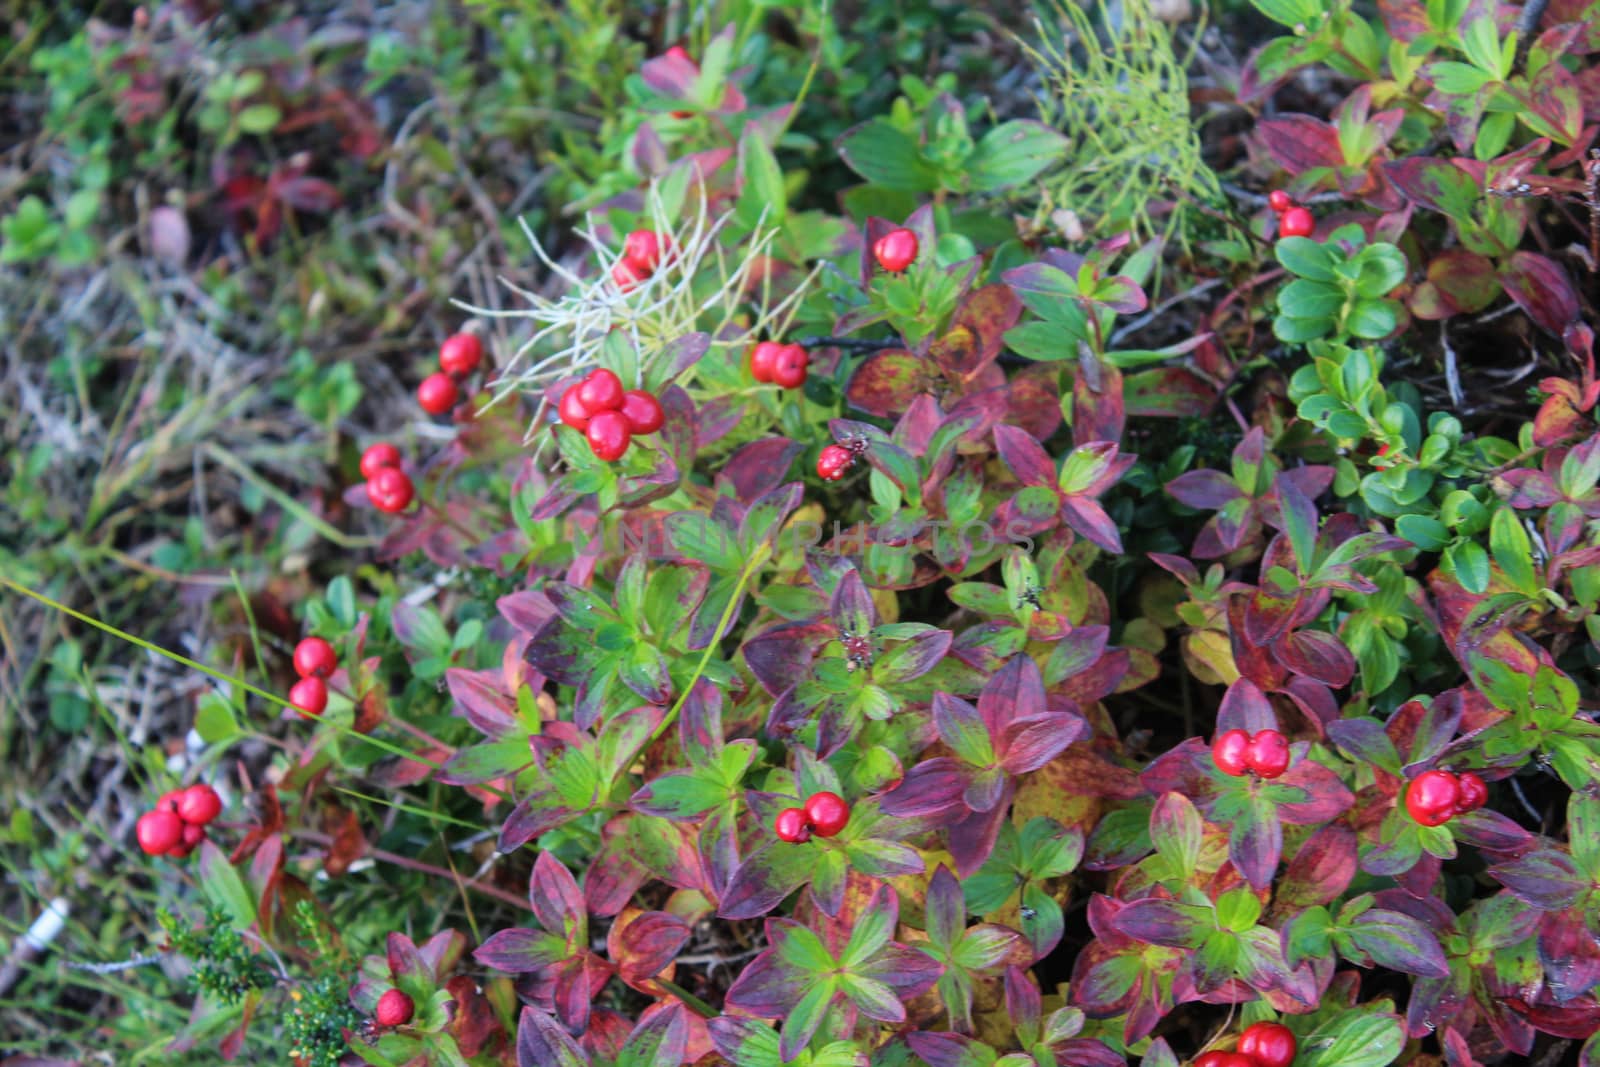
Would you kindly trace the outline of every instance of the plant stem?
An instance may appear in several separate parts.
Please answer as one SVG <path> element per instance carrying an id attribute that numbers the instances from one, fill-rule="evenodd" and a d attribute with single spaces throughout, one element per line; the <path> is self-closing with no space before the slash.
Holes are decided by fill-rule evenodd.
<path id="1" fill-rule="evenodd" d="M 689 682 L 683 689 L 679 697 L 662 721 L 652 733 L 649 743 L 653 744 L 660 739 L 675 721 L 683 705 L 701 678 L 708 663 L 730 621 L 736 606 L 740 603 L 748 580 L 765 560 L 767 547 L 763 541 L 755 555 L 750 558 L 742 569 L 734 591 L 724 609 L 715 631 L 708 643 Z"/>
<path id="2" fill-rule="evenodd" d="M 452 881 L 458 888 L 469 889 L 525 910 L 529 907 L 527 899 L 496 887 L 474 880 L 464 880 L 451 870 L 377 848 L 368 848 L 364 854 L 375 860 L 419 872 L 439 876 Z M 294 830 L 291 835 L 310 844 L 326 847 L 333 843 L 332 836 L 316 831 L 308 830 Z"/>
<path id="3" fill-rule="evenodd" d="M 830 336 L 812 336 L 800 339 L 797 343 L 805 348 L 832 347 L 854 351 L 873 352 L 901 349 L 906 347 L 903 342 L 894 340 L 870 340 L 846 338 Z"/>
<path id="4" fill-rule="evenodd" d="M 688 1007 L 704 1018 L 708 1019 L 717 1017 L 719 1013 L 710 1007 L 707 1003 L 670 981 L 656 976 L 652 981 L 664 991 L 679 999 Z"/>

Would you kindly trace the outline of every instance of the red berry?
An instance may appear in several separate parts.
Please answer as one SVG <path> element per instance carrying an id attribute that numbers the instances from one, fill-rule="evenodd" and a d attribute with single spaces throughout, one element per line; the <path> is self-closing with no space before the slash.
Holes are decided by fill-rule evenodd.
<path id="1" fill-rule="evenodd" d="M 472 373 L 478 366 L 483 356 L 483 346 L 479 337 L 474 333 L 462 332 L 450 336 L 442 343 L 439 354 L 440 367 L 445 372 L 454 376 L 462 376 Z"/>
<path id="2" fill-rule="evenodd" d="M 774 830 L 780 840 L 791 843 L 803 843 L 810 840 L 811 828 L 807 821 L 805 812 L 801 809 L 792 807 L 782 810 L 775 819 Z"/>
<path id="3" fill-rule="evenodd" d="M 414 1002 L 410 996 L 397 988 L 391 988 L 379 998 L 374 1015 L 377 1024 L 384 1027 L 397 1027 L 407 1024 L 414 1016 Z"/>
<path id="4" fill-rule="evenodd" d="M 643 274 L 626 261 L 619 260 L 611 269 L 611 278 L 621 293 L 625 294 L 633 291 L 644 278 Z"/>
<path id="5" fill-rule="evenodd" d="M 1460 799 L 1460 790 L 1455 776 L 1449 772 L 1440 770 L 1430 770 L 1419 775 L 1408 784 L 1405 795 L 1405 804 L 1408 812 L 1416 822 L 1426 826 L 1438 826 L 1448 821 L 1455 812 Z"/>
<path id="6" fill-rule="evenodd" d="M 1303 207 L 1291 207 L 1281 215 L 1279 225 L 1279 237 L 1310 237 L 1315 229 L 1315 219 L 1311 212 Z"/>
<path id="7" fill-rule="evenodd" d="M 305 638 L 298 643 L 293 654 L 293 662 L 296 673 L 302 677 L 313 676 L 326 677 L 332 673 L 337 666 L 337 655 L 331 644 L 323 638 L 314 636 Z"/>
<path id="8" fill-rule="evenodd" d="M 620 411 L 602 411 L 591 418 L 585 435 L 596 458 L 609 462 L 618 459 L 625 453 L 631 442 L 631 432 L 626 418 Z"/>
<path id="9" fill-rule="evenodd" d="M 682 46 L 674 45 L 669 48 L 664 55 L 682 60 L 693 66 L 698 70 L 698 66 Z"/>
<path id="10" fill-rule="evenodd" d="M 891 273 L 899 273 L 905 271 L 917 257 L 919 244 L 916 234 L 910 229 L 900 228 L 892 231 L 877 240 L 873 246 L 874 257 L 881 268 Z"/>
<path id="11" fill-rule="evenodd" d="M 646 276 L 653 273 L 659 265 L 661 256 L 661 241 L 654 231 L 641 229 L 630 232 L 625 239 L 623 258 L 637 272 Z"/>
<path id="12" fill-rule="evenodd" d="M 379 510 L 392 514 L 403 512 L 411 503 L 414 493 L 412 482 L 406 474 L 397 468 L 386 468 L 379 471 L 367 481 L 367 492 L 369 500 Z"/>
<path id="13" fill-rule="evenodd" d="M 564 424 L 578 431 L 585 431 L 588 427 L 590 415 L 589 409 L 585 407 L 579 396 L 579 386 L 575 385 L 568 388 L 563 394 L 558 406 L 558 414 Z"/>
<path id="14" fill-rule="evenodd" d="M 291 688 L 288 695 L 289 703 L 305 715 L 312 717 L 320 716 L 326 706 L 328 697 L 326 685 L 320 678 L 312 676 L 303 678 Z"/>
<path id="15" fill-rule="evenodd" d="M 1482 807 L 1486 802 L 1488 797 L 1486 785 L 1480 776 L 1470 771 L 1459 776 L 1457 784 L 1459 796 L 1456 808 L 1457 813 L 1465 813 Z"/>
<path id="16" fill-rule="evenodd" d="M 822 449 L 817 462 L 817 473 L 823 480 L 837 481 L 843 478 L 854 462 L 854 455 L 848 449 L 836 444 L 831 444 Z"/>
<path id="17" fill-rule="evenodd" d="M 180 847 L 184 856 L 191 852 L 206 836 L 206 831 L 204 825 L 197 823 L 186 823 L 182 832 Z"/>
<path id="18" fill-rule="evenodd" d="M 630 431 L 633 435 L 644 435 L 656 432 L 664 423 L 664 411 L 657 398 L 645 390 L 629 390 L 624 394 L 624 398 L 620 411 L 627 423 Z"/>
<path id="19" fill-rule="evenodd" d="M 1258 1022 L 1248 1027 L 1242 1032 L 1238 1044 L 1238 1052 L 1253 1061 L 1256 1067 L 1289 1067 L 1297 1053 L 1297 1042 L 1293 1032 L 1287 1027 L 1277 1022 Z"/>
<path id="20" fill-rule="evenodd" d="M 222 810 L 222 802 L 220 797 L 212 787 L 204 783 L 196 783 L 178 795 L 177 813 L 184 822 L 196 826 L 203 826 L 213 821 Z"/>
<path id="21" fill-rule="evenodd" d="M 1280 215 L 1294 206 L 1293 201 L 1284 190 L 1272 190 L 1268 196 L 1268 204 L 1272 211 Z"/>
<path id="22" fill-rule="evenodd" d="M 1212 744 L 1212 753 L 1214 762 L 1218 769 L 1228 775 L 1237 777 L 1245 774 L 1248 769 L 1248 753 L 1250 745 L 1250 735 L 1242 729 L 1232 729 L 1217 735 Z"/>
<path id="23" fill-rule="evenodd" d="M 809 357 L 804 348 L 798 344 L 787 344 L 779 347 L 773 358 L 772 381 L 780 387 L 788 389 L 799 388 L 806 381 Z"/>
<path id="24" fill-rule="evenodd" d="M 850 813 L 849 805 L 839 796 L 832 792 L 824 791 L 813 794 L 805 801 L 804 814 L 814 832 L 820 837 L 832 837 L 842 831 L 848 822 Z"/>
<path id="25" fill-rule="evenodd" d="M 448 413 L 456 404 L 459 398 L 459 391 L 455 381 L 447 374 L 438 371 L 424 379 L 418 388 L 417 395 L 419 404 L 427 414 L 438 416 Z"/>
<path id="26" fill-rule="evenodd" d="M 615 373 L 605 368 L 596 368 L 578 386 L 577 399 L 591 416 L 606 411 L 615 411 L 621 408 L 625 395 L 621 381 Z"/>
<path id="27" fill-rule="evenodd" d="M 777 354 L 784 346 L 774 341 L 763 341 L 756 344 L 750 351 L 750 367 L 752 375 L 757 381 L 769 383 L 773 381 L 773 368 Z"/>
<path id="28" fill-rule="evenodd" d="M 177 811 L 179 801 L 185 791 L 180 789 L 167 792 L 160 797 L 156 805 L 157 810 Z"/>
<path id="29" fill-rule="evenodd" d="M 163 855 L 180 845 L 183 833 L 183 822 L 176 812 L 164 808 L 142 814 L 136 824 L 136 836 L 141 849 L 149 855 Z"/>
<path id="30" fill-rule="evenodd" d="M 1217 1050 L 1205 1053 L 1193 1060 L 1192 1067 L 1255 1067 L 1254 1062 L 1248 1057 L 1238 1053 Z"/>
<path id="31" fill-rule="evenodd" d="M 397 448 L 388 442 L 379 442 L 366 449 L 360 461 L 360 471 L 363 477 L 370 479 L 380 470 L 388 468 L 399 468 L 402 459 Z"/>
<path id="32" fill-rule="evenodd" d="M 1258 731 L 1251 739 L 1247 755 L 1248 768 L 1264 779 L 1274 779 L 1280 776 L 1287 770 L 1290 763 L 1290 751 L 1288 741 L 1282 733 L 1273 729 Z"/>

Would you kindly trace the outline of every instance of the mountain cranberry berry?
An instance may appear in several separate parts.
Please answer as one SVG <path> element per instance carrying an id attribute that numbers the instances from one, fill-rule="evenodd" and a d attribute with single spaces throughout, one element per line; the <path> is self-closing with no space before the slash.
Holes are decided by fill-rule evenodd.
<path id="1" fill-rule="evenodd" d="M 179 816 L 185 823 L 198 826 L 207 825 L 219 815 L 222 809 L 222 802 L 220 797 L 210 785 L 203 783 L 197 783 L 184 790 L 178 795 L 177 812 Z"/>
<path id="2" fill-rule="evenodd" d="M 304 715 L 311 717 L 320 716 L 326 707 L 328 697 L 326 685 L 320 678 L 312 676 L 303 678 L 290 689 L 288 696 L 289 703 Z"/>
<path id="3" fill-rule="evenodd" d="M 774 823 L 774 832 L 780 840 L 791 843 L 803 843 L 811 839 L 811 828 L 802 809 L 792 807 L 782 810 L 776 817 Z"/>
<path id="4" fill-rule="evenodd" d="M 781 345 L 774 356 L 772 372 L 772 381 L 780 387 L 788 389 L 798 388 L 803 385 L 807 377 L 809 357 L 804 348 L 798 344 Z"/>
<path id="5" fill-rule="evenodd" d="M 337 666 L 337 655 L 331 644 L 323 638 L 314 636 L 305 638 L 298 643 L 293 653 L 293 663 L 297 674 L 302 677 L 313 676 L 326 677 L 332 673 Z"/>
<path id="6" fill-rule="evenodd" d="M 1468 772 L 1459 776 L 1457 781 L 1459 797 L 1456 808 L 1458 815 L 1482 808 L 1488 799 L 1487 787 L 1481 777 L 1474 773 Z"/>
<path id="7" fill-rule="evenodd" d="M 1272 211 L 1280 215 L 1294 206 L 1293 200 L 1284 190 L 1272 190 L 1268 196 L 1268 204 Z"/>
<path id="8" fill-rule="evenodd" d="M 573 385 L 564 392 L 558 406 L 558 413 L 562 422 L 569 427 L 581 432 L 587 430 L 591 413 L 579 398 L 579 385 Z"/>
<path id="9" fill-rule="evenodd" d="M 645 277 L 638 269 L 626 261 L 619 260 L 611 269 L 611 277 L 620 292 L 626 294 L 634 290 Z"/>
<path id="10" fill-rule="evenodd" d="M 176 812 L 163 808 L 143 814 L 136 823 L 136 836 L 141 849 L 150 856 L 163 855 L 180 845 L 184 829 L 183 822 Z"/>
<path id="11" fill-rule="evenodd" d="M 364 478 L 370 479 L 380 470 L 390 468 L 399 468 L 402 459 L 397 448 L 388 442 L 379 442 L 367 448 L 360 459 L 360 472 Z"/>
<path id="12" fill-rule="evenodd" d="M 631 432 L 626 418 L 620 411 L 600 411 L 591 418 L 585 434 L 595 457 L 608 462 L 617 460 L 625 453 L 631 442 Z"/>
<path id="13" fill-rule="evenodd" d="M 178 803 L 185 790 L 180 789 L 167 792 L 160 797 L 156 805 L 156 809 L 176 812 L 178 808 Z"/>
<path id="14" fill-rule="evenodd" d="M 403 512 L 411 503 L 414 493 L 412 482 L 406 474 L 397 468 L 386 468 L 377 472 L 367 481 L 367 494 L 370 502 L 381 511 L 391 514 Z"/>
<path id="15" fill-rule="evenodd" d="M 604 368 L 596 368 L 578 386 L 578 400 L 592 416 L 605 411 L 615 411 L 621 408 L 625 397 L 622 384 L 616 373 Z"/>
<path id="16" fill-rule="evenodd" d="M 1282 214 L 1279 224 L 1279 237 L 1310 237 L 1315 229 L 1315 218 L 1309 210 L 1303 207 L 1291 207 Z"/>
<path id="17" fill-rule="evenodd" d="M 758 381 L 768 383 L 773 382 L 773 366 L 778 353 L 784 346 L 774 341 L 763 341 L 758 343 L 751 349 L 749 358 L 752 376 Z"/>
<path id="18" fill-rule="evenodd" d="M 653 273 L 659 265 L 661 257 L 661 241 L 654 231 L 641 229 L 630 232 L 625 239 L 623 255 L 624 260 L 639 273 L 646 275 Z"/>
<path id="19" fill-rule="evenodd" d="M 1248 755 L 1250 744 L 1250 735 L 1242 729 L 1232 729 L 1217 735 L 1212 744 L 1212 753 L 1215 766 L 1225 774 L 1236 777 L 1244 775 L 1249 768 Z"/>
<path id="20" fill-rule="evenodd" d="M 1460 790 L 1456 777 L 1449 772 L 1440 770 L 1430 770 L 1419 775 L 1409 783 L 1405 796 L 1405 804 L 1408 812 L 1416 822 L 1425 826 L 1442 826 L 1455 812 L 1460 800 Z"/>
<path id="21" fill-rule="evenodd" d="M 182 833 L 179 847 L 182 851 L 181 855 L 186 855 L 196 847 L 206 836 L 206 830 L 204 825 L 195 823 L 185 823 Z"/>
<path id="22" fill-rule="evenodd" d="M 1248 1057 L 1258 1067 L 1289 1067 L 1297 1053 L 1297 1041 L 1292 1031 L 1282 1024 L 1273 1022 L 1258 1022 L 1248 1027 L 1242 1032 L 1238 1044 L 1238 1053 Z"/>
<path id="23" fill-rule="evenodd" d="M 391 988 L 380 997 L 374 1013 L 375 1020 L 380 1027 L 398 1027 L 410 1022 L 414 1015 L 414 1002 L 408 994 L 396 988 Z"/>
<path id="24" fill-rule="evenodd" d="M 873 253 L 877 263 L 884 270 L 891 273 L 900 273 L 906 270 L 917 257 L 919 246 L 918 238 L 911 229 L 900 228 L 892 231 L 877 240 L 873 246 Z"/>
<path id="25" fill-rule="evenodd" d="M 1253 1061 L 1248 1057 L 1236 1052 L 1229 1052 L 1217 1050 L 1205 1053 L 1195 1059 L 1191 1067 L 1256 1067 Z"/>
<path id="26" fill-rule="evenodd" d="M 1290 751 L 1288 741 L 1280 731 L 1270 729 L 1257 732 L 1251 739 L 1247 755 L 1248 768 L 1262 778 L 1274 779 L 1280 776 L 1287 770 L 1290 763 Z"/>
<path id="27" fill-rule="evenodd" d="M 483 353 L 483 346 L 479 337 L 474 333 L 462 332 L 450 336 L 442 343 L 439 353 L 439 363 L 442 370 L 448 374 L 459 377 L 472 373 L 480 364 Z"/>
<path id="28" fill-rule="evenodd" d="M 653 433 L 660 429 L 665 420 L 664 411 L 657 398 L 645 390 L 629 390 L 624 394 L 624 398 L 620 411 L 626 421 L 632 435 L 643 435 Z"/>
<path id="29" fill-rule="evenodd" d="M 812 795 L 805 802 L 804 813 L 814 832 L 820 837 L 832 837 L 842 831 L 848 822 L 850 813 L 849 805 L 839 796 L 833 792 L 823 791 Z"/>
<path id="30" fill-rule="evenodd" d="M 448 413 L 456 404 L 459 398 L 459 390 L 455 381 L 447 374 L 440 372 L 430 375 L 421 382 L 417 392 L 418 402 L 426 413 L 437 416 Z"/>
<path id="31" fill-rule="evenodd" d="M 837 481 L 843 478 L 854 462 L 854 455 L 848 448 L 835 444 L 830 444 L 822 449 L 817 462 L 817 473 L 823 480 Z"/>

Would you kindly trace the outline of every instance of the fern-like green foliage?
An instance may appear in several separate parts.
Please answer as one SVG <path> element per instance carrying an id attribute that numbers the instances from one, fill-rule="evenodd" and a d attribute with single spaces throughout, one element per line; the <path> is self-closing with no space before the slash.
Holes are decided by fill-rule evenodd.
<path id="1" fill-rule="evenodd" d="M 1220 208 L 1224 199 L 1217 178 L 1203 160 L 1190 109 L 1186 69 L 1193 56 L 1192 47 L 1179 57 L 1169 28 L 1152 14 L 1148 0 L 1094 0 L 1093 5 L 1075 0 L 1049 0 L 1056 14 L 1051 26 L 1039 23 L 1038 41 L 1024 45 L 1046 84 L 1039 100 L 1042 118 L 1072 139 L 1075 146 L 1061 166 L 1043 176 L 1040 221 L 1065 208 L 1075 213 L 1087 233 L 1103 236 L 1130 230 L 1143 237 L 1158 236 L 1188 244 L 1186 224 L 1195 217 L 1196 202 Z M 1152 213 L 1153 201 L 1174 203 L 1169 213 Z M 1204 26 L 1195 25 L 1190 39 L 1197 41 Z"/>

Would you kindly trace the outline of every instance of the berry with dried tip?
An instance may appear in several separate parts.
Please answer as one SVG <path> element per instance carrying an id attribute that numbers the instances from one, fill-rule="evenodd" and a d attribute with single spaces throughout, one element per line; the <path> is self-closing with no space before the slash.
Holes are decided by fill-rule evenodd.
<path id="1" fill-rule="evenodd" d="M 792 343 L 780 346 L 773 359 L 772 381 L 780 387 L 788 389 L 798 388 L 803 385 L 807 377 L 809 357 L 806 351 L 801 345 Z"/>
<path id="2" fill-rule="evenodd" d="M 327 705 L 328 695 L 325 683 L 319 678 L 313 676 L 300 679 L 290 690 L 288 696 L 289 703 L 297 710 L 308 717 L 316 717 L 321 715 Z"/>
<path id="3" fill-rule="evenodd" d="M 398 1027 L 410 1022 L 414 1015 L 414 1002 L 408 994 L 396 988 L 391 988 L 380 997 L 375 1009 L 374 1018 L 378 1025 L 384 1027 Z"/>
<path id="4" fill-rule="evenodd" d="M 1238 1052 L 1252 1060 L 1256 1067 L 1290 1067 L 1297 1051 L 1297 1041 L 1293 1033 L 1288 1027 L 1276 1022 L 1258 1022 L 1248 1027 L 1242 1032 L 1238 1044 Z"/>
<path id="5" fill-rule="evenodd" d="M 652 274 L 659 265 L 661 257 L 661 242 L 659 237 L 654 231 L 641 229 L 630 232 L 625 239 L 623 255 L 623 259 L 638 272 L 644 275 Z"/>
<path id="6" fill-rule="evenodd" d="M 462 332 L 450 336 L 442 343 L 439 353 L 439 363 L 442 370 L 450 375 L 459 377 L 472 373 L 478 366 L 483 356 L 483 346 L 479 337 L 474 333 Z"/>
<path id="7" fill-rule="evenodd" d="M 180 845 L 184 827 L 183 822 L 176 812 L 164 808 L 142 814 L 136 824 L 136 837 L 142 850 L 150 855 L 163 855 Z"/>
<path id="8" fill-rule="evenodd" d="M 360 459 L 360 471 L 363 477 L 370 479 L 380 470 L 400 467 L 401 457 L 397 447 L 387 442 L 379 442 L 367 448 Z"/>
<path id="9" fill-rule="evenodd" d="M 1309 210 L 1303 207 L 1291 207 L 1281 215 L 1279 225 L 1279 237 L 1310 237 L 1315 229 L 1315 218 Z"/>
<path id="10" fill-rule="evenodd" d="M 414 490 L 410 477 L 397 468 L 386 468 L 377 472 L 367 481 L 367 494 L 370 502 L 381 511 L 391 514 L 403 512 L 412 502 Z"/>
<path id="11" fill-rule="evenodd" d="M 1294 206 L 1293 200 L 1284 190 L 1272 190 L 1268 196 L 1268 203 L 1271 210 L 1280 215 Z"/>
<path id="12" fill-rule="evenodd" d="M 572 385 L 564 392 L 558 405 L 558 414 L 562 422 L 569 427 L 581 432 L 587 430 L 591 412 L 582 402 L 579 396 L 579 385 Z"/>
<path id="13" fill-rule="evenodd" d="M 293 663 L 296 673 L 302 677 L 312 676 L 327 677 L 337 668 L 337 655 L 332 645 L 321 637 L 312 636 L 302 639 L 297 645 L 293 654 Z"/>
<path id="14" fill-rule="evenodd" d="M 780 840 L 791 843 L 803 843 L 810 840 L 811 828 L 802 809 L 793 807 L 782 810 L 776 817 L 774 823 L 774 832 Z"/>
<path id="15" fill-rule="evenodd" d="M 438 371 L 424 379 L 418 387 L 417 396 L 419 404 L 427 414 L 438 416 L 448 413 L 456 404 L 459 398 L 459 390 L 455 381 L 447 374 Z"/>
<path id="16" fill-rule="evenodd" d="M 773 366 L 778 353 L 785 346 L 773 341 L 763 341 L 757 343 L 750 351 L 749 359 L 752 376 L 759 382 L 769 383 L 773 381 Z"/>
<path id="17" fill-rule="evenodd" d="M 919 249 L 919 242 L 915 233 L 910 229 L 901 228 L 891 231 L 878 239 L 873 246 L 873 253 L 876 261 L 883 270 L 892 273 L 900 273 L 906 270 L 916 259 Z"/>
<path id="18" fill-rule="evenodd" d="M 1273 729 L 1258 731 L 1251 739 L 1247 755 L 1249 769 L 1261 777 L 1267 779 L 1274 779 L 1281 776 L 1288 768 L 1291 759 L 1288 741 L 1282 733 Z"/>
<path id="19" fill-rule="evenodd" d="M 591 417 L 605 411 L 615 411 L 621 408 L 624 398 L 624 391 L 620 378 L 607 368 L 597 368 L 588 374 L 578 386 L 577 399 L 589 413 Z"/>
<path id="20" fill-rule="evenodd" d="M 1232 729 L 1217 735 L 1212 744 L 1212 754 L 1215 765 L 1225 774 L 1236 777 L 1244 775 L 1249 768 L 1248 755 L 1251 740 L 1249 734 L 1241 729 Z"/>
<path id="21" fill-rule="evenodd" d="M 854 455 L 848 448 L 835 444 L 830 444 L 822 449 L 817 462 L 817 473 L 823 480 L 832 481 L 841 480 L 854 463 Z"/>
<path id="22" fill-rule="evenodd" d="M 631 442 L 631 433 L 626 417 L 619 411 L 608 410 L 599 412 L 591 418 L 585 434 L 595 457 L 608 462 L 618 459 L 625 453 Z"/>
<path id="23" fill-rule="evenodd" d="M 626 294 L 634 290 L 645 277 L 643 273 L 626 261 L 618 261 L 611 269 L 611 279 L 621 293 Z"/>
<path id="24" fill-rule="evenodd" d="M 210 785 L 203 783 L 197 783 L 179 793 L 177 803 L 177 813 L 185 823 L 198 826 L 205 826 L 215 819 L 222 811 L 222 802 L 220 797 Z"/>
<path id="25" fill-rule="evenodd" d="M 813 831 L 820 837 L 834 837 L 847 825 L 850 814 L 850 807 L 838 794 L 826 791 L 813 794 L 805 802 L 804 813 Z"/>
<path id="26" fill-rule="evenodd" d="M 630 431 L 633 435 L 646 435 L 658 431 L 665 422 L 664 410 L 656 397 L 644 390 L 629 390 L 624 394 L 624 398 L 620 411 L 627 423 Z"/>
<path id="27" fill-rule="evenodd" d="M 1442 825 L 1454 815 L 1460 800 L 1460 789 L 1455 776 L 1448 771 L 1430 770 L 1419 775 L 1408 784 L 1405 795 L 1405 804 L 1408 812 L 1419 824 L 1432 827 Z"/>
<path id="28" fill-rule="evenodd" d="M 1482 808 L 1488 799 L 1487 787 L 1482 778 L 1474 773 L 1468 772 L 1459 776 L 1457 782 L 1459 797 L 1456 809 L 1458 815 Z"/>

